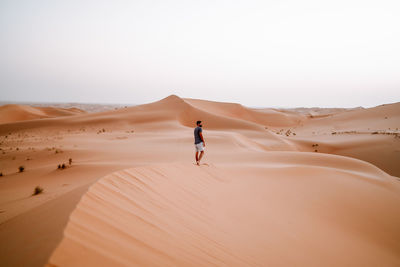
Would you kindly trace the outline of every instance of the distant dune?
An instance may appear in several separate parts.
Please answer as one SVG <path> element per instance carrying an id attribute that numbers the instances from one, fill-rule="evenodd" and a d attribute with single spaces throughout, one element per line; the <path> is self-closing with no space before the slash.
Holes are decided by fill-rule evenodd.
<path id="1" fill-rule="evenodd" d="M 134 104 L 115 104 L 87 103 L 82 103 L 64 102 L 66 103 L 60 102 L 22 102 L 4 101 L 0 101 L 0 106 L 9 105 L 9 104 L 20 105 L 35 107 L 50 107 L 63 109 L 67 109 L 76 108 L 80 110 L 82 110 L 89 113 L 100 112 L 129 107 L 127 106 L 131 106 Z"/>
<path id="2" fill-rule="evenodd" d="M 23 105 L 10 104 L 6 105 L 0 106 L 0 124 L 22 121 L 39 119 L 57 117 L 64 116 L 68 116 L 85 113 L 84 111 L 76 108 L 68 108 L 70 109 L 47 107 L 34 107 Z"/>
<path id="3" fill-rule="evenodd" d="M 172 95 L 152 103 L 90 113 L 77 109 L 7 105 L 0 107 L 0 238 L 1 266 L 142 266 L 400 266 L 400 163 L 400 102 L 369 108 L 341 109 L 297 109 L 251 108 L 235 103 L 227 103 L 185 98 Z M 202 120 L 206 143 L 204 165 L 194 166 L 193 129 L 197 120 Z M 33 195 L 35 186 L 43 188 L 43 193 Z"/>
<path id="4" fill-rule="evenodd" d="M 299 108 L 277 109 L 278 110 L 286 112 L 290 111 L 290 112 L 303 114 L 313 118 L 318 117 L 323 117 L 342 112 L 355 110 L 364 109 L 363 107 L 349 108 L 321 108 L 317 107 L 311 108 L 307 108 L 301 107 L 303 108 Z"/>

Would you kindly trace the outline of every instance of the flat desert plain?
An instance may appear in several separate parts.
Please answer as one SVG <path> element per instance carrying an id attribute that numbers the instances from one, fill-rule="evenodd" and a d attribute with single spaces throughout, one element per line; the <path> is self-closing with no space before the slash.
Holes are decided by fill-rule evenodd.
<path id="1" fill-rule="evenodd" d="M 400 103 L 386 104 L 370 108 L 337 109 L 319 108 L 280 109 L 268 108 L 249 108 L 239 104 L 182 98 L 172 95 L 157 102 L 112 110 L 89 113 L 77 108 L 35 107 L 24 105 L 5 105 L 0 107 L 0 266 L 400 266 Z M 200 166 L 195 165 L 193 131 L 196 120 L 201 120 L 206 144 L 204 157 Z"/>

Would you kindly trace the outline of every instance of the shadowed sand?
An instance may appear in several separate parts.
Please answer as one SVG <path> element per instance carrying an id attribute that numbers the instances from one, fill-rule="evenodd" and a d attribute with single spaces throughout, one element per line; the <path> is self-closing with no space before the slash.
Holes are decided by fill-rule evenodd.
<path id="1" fill-rule="evenodd" d="M 322 266 L 395 266 L 400 263 L 399 230 L 400 215 L 399 195 L 400 185 L 389 176 L 369 164 L 337 156 L 326 156 L 318 160 L 322 165 L 313 165 L 313 160 L 308 164 L 292 164 L 300 155 L 282 152 L 276 166 L 268 168 L 256 168 L 242 165 L 239 171 L 227 171 L 212 165 L 199 167 L 183 163 L 139 167 L 116 172 L 101 179 L 90 188 L 72 214 L 64 234 L 64 238 L 51 257 L 49 266 L 255 266 Z M 341 161 L 346 165 L 339 170 L 335 164 Z"/>
<path id="2" fill-rule="evenodd" d="M 80 113 L 17 121 L 14 112 L 1 113 L 10 117 L 0 127 L 0 215 L 0 257 L 5 266 L 42 266 L 47 262 L 52 266 L 105 266 L 160 265 L 277 266 L 398 266 L 400 262 L 400 232 L 397 227 L 400 222 L 400 167 L 398 163 L 400 152 L 399 124 L 400 118 L 400 102 L 371 108 L 314 110 L 252 109 L 239 104 L 180 98 L 173 95 L 154 103 L 97 113 Z M 207 146 L 203 166 L 194 166 L 193 123 L 202 119 Z M 42 194 L 31 196 L 36 185 L 45 188 Z M 57 164 L 67 163 L 66 170 L 57 170 Z M 17 173 L 22 164 L 26 171 Z M 67 165 L 70 157 L 73 165 Z"/>

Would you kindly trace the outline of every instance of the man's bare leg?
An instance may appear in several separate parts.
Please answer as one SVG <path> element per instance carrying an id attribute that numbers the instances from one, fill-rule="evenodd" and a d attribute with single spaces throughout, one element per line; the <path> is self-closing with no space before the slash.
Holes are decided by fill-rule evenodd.
<path id="1" fill-rule="evenodd" d="M 196 163 L 198 166 L 199 164 L 199 158 L 197 150 L 195 153 Z"/>
<path id="2" fill-rule="evenodd" d="M 201 151 L 200 154 L 198 161 L 199 165 L 200 163 L 200 162 L 204 154 L 204 151 Z"/>

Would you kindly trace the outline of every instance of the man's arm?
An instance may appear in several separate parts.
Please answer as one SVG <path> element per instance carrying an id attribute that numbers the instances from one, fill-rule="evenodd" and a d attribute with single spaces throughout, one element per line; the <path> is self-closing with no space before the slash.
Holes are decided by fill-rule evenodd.
<path id="1" fill-rule="evenodd" d="M 199 132 L 199 135 L 202 141 L 204 146 L 205 146 L 205 142 L 203 137 L 202 132 Z"/>

